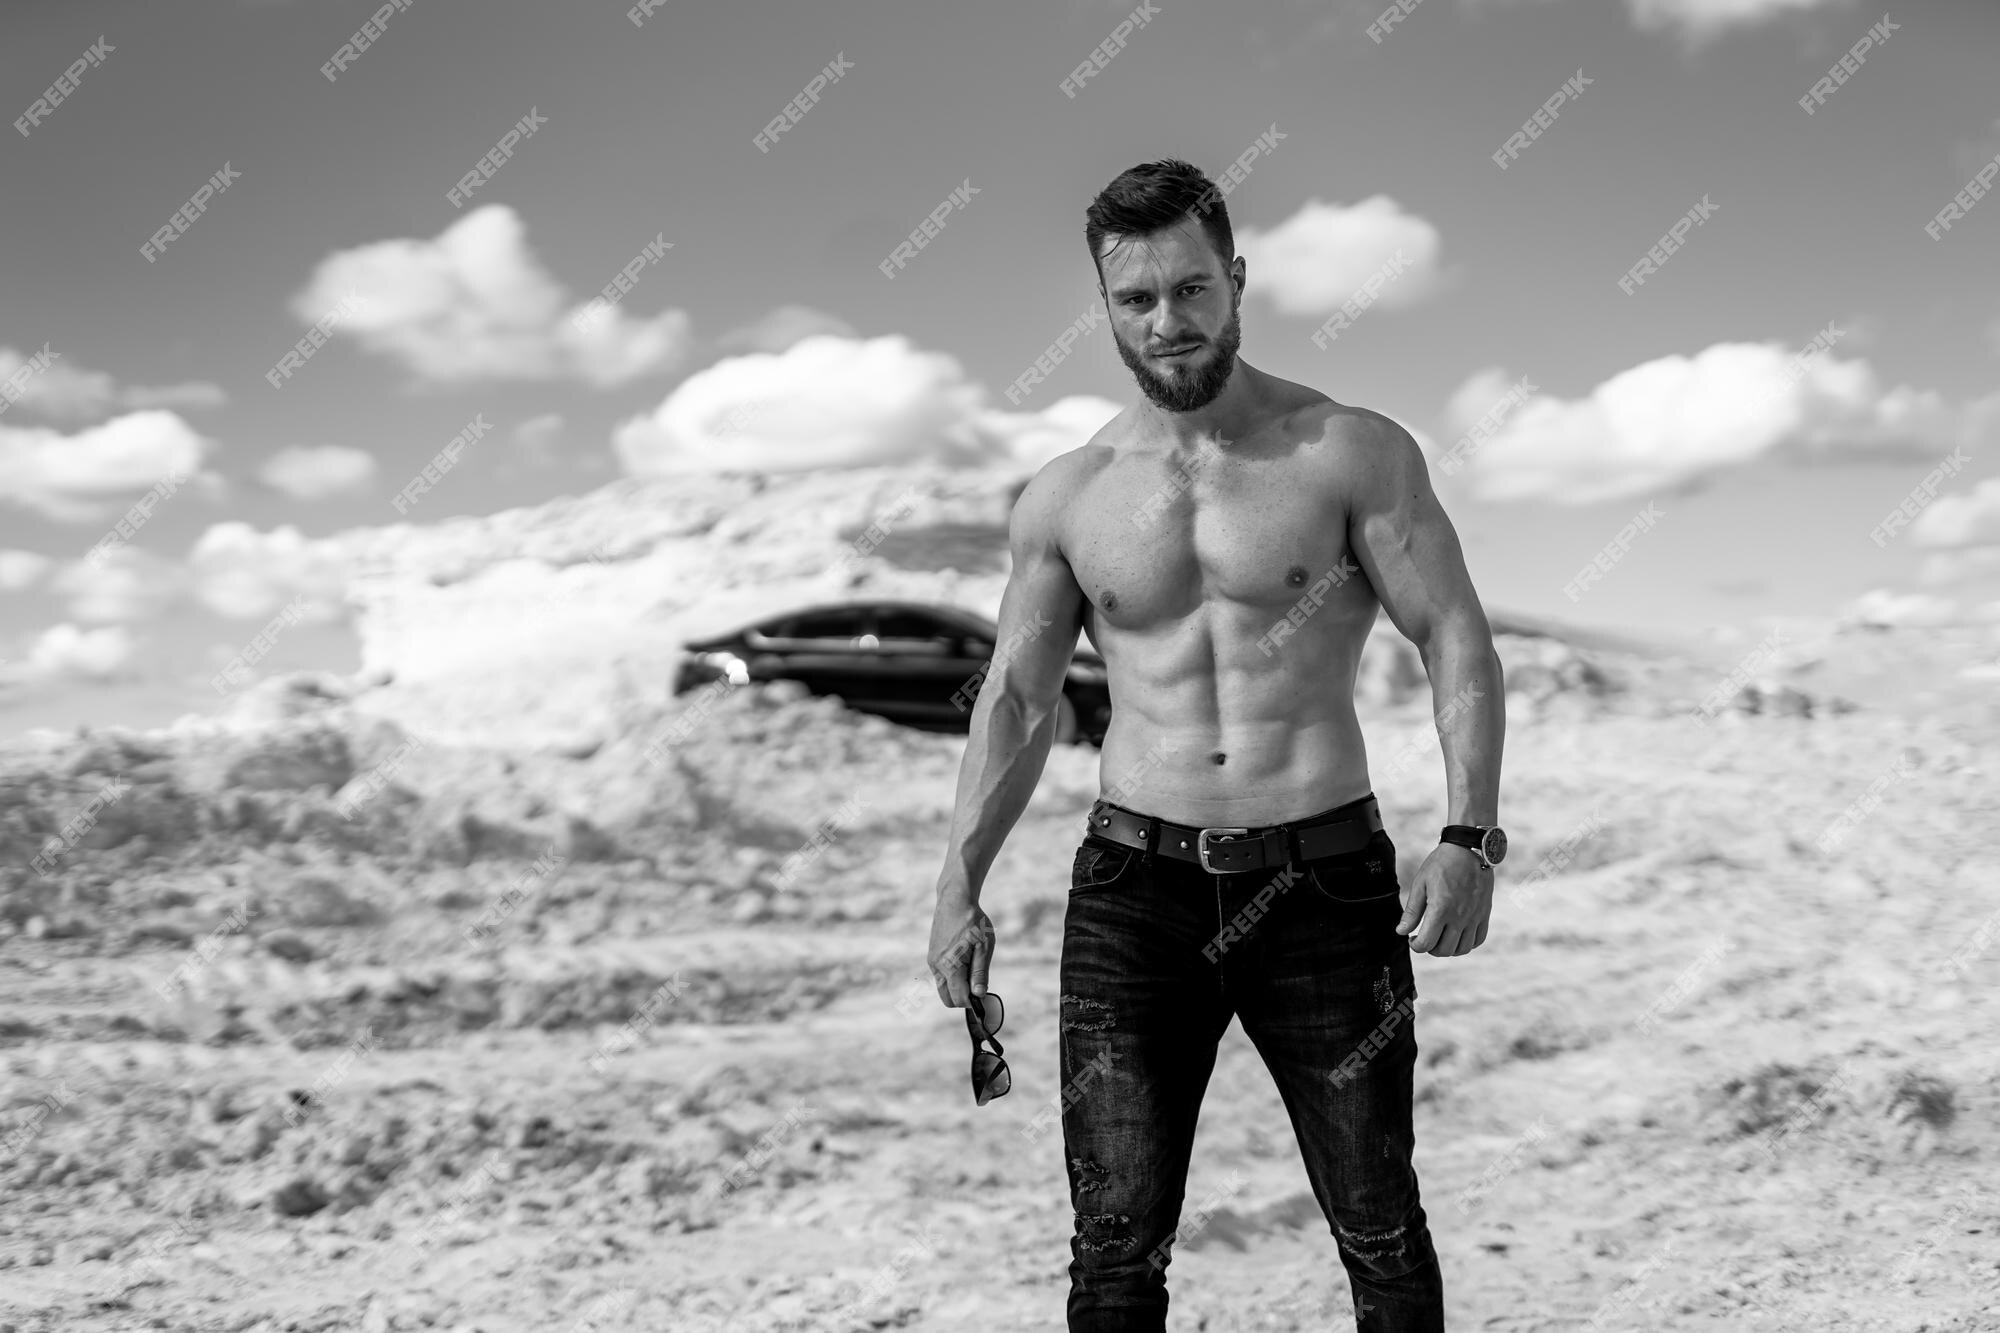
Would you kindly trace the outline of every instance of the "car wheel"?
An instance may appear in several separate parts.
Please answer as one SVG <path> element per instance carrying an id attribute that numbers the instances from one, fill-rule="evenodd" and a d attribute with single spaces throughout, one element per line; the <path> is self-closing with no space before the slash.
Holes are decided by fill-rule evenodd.
<path id="1" fill-rule="evenodd" d="M 1079 727 L 1075 704 L 1065 695 L 1060 698 L 1056 714 L 1054 743 L 1063 744 L 1072 744 L 1077 742 Z"/>

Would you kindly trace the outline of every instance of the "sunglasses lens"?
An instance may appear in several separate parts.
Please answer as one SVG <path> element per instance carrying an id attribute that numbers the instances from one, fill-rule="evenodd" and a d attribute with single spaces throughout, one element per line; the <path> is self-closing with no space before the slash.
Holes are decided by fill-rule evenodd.
<path id="1" fill-rule="evenodd" d="M 972 1080 L 977 1104 L 984 1105 L 989 1099 L 1006 1094 L 1011 1089 L 1011 1075 L 1003 1060 L 998 1056 L 985 1052 L 977 1052 L 974 1058 Z"/>
<path id="2" fill-rule="evenodd" d="M 982 1024 L 987 1035 L 997 1032 L 1004 1021 L 1004 1006 L 996 993 L 988 992 L 981 996 L 969 997 L 975 1002 L 966 1007 L 965 1011 L 969 1030 L 977 1037 Z"/>

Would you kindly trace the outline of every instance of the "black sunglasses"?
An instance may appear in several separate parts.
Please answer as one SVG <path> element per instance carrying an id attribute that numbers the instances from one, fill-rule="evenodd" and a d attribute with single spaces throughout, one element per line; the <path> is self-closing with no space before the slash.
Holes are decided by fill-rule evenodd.
<path id="1" fill-rule="evenodd" d="M 1011 1075 L 1003 1057 L 1004 1049 L 993 1035 L 1004 1023 L 1004 1005 L 997 993 L 989 992 L 969 997 L 972 1002 L 965 1009 L 967 1027 L 974 1044 L 971 1071 L 972 1086 L 977 1105 L 984 1105 L 993 1098 L 1007 1094 L 1011 1087 Z M 982 1045 L 991 1045 L 992 1051 L 983 1050 Z"/>

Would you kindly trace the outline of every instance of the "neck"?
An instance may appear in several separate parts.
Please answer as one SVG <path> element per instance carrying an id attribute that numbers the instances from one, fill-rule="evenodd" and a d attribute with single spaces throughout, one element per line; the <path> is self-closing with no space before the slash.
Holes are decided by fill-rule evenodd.
<path id="1" fill-rule="evenodd" d="M 1172 451 L 1212 446 L 1224 449 L 1250 432 L 1256 423 L 1260 374 L 1238 355 L 1229 380 L 1220 394 L 1205 406 L 1186 413 L 1167 412 L 1142 394 L 1137 405 L 1137 423 L 1144 437 L 1163 440 Z"/>

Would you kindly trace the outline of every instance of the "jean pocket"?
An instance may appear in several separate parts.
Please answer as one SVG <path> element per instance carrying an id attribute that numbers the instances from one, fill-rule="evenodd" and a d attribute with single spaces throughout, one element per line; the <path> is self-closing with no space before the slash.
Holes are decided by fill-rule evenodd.
<path id="1" fill-rule="evenodd" d="M 1380 833 L 1362 850 L 1306 863 L 1309 881 L 1322 898 L 1341 903 L 1367 903 L 1398 898 L 1400 893 L 1393 845 Z"/>
<path id="2" fill-rule="evenodd" d="M 1139 855 L 1139 849 L 1114 844 L 1086 841 L 1076 849 L 1070 891 L 1074 893 L 1105 888 L 1115 884 L 1125 875 Z"/>

